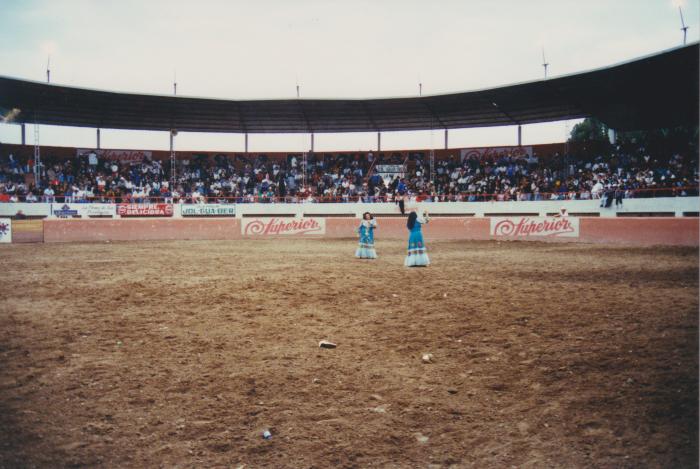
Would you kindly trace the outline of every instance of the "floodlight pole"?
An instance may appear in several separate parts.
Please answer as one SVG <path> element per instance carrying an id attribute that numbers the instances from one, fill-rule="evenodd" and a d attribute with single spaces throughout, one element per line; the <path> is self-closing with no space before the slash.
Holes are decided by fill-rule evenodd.
<path id="1" fill-rule="evenodd" d="M 681 22 L 682 26 L 681 29 L 683 32 L 683 43 L 684 47 L 686 45 L 687 37 L 687 30 L 690 28 L 685 24 L 681 6 L 679 4 L 679 10 Z"/>

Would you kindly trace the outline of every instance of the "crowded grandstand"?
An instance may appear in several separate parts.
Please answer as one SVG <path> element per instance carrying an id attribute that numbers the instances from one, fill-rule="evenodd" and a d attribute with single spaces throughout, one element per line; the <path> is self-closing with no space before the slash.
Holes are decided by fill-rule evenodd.
<path id="1" fill-rule="evenodd" d="M 479 155 L 456 151 L 443 153 L 443 157 L 436 160 L 432 179 L 425 151 L 374 153 L 331 153 L 279 156 L 235 154 L 196 154 L 176 162 L 174 179 L 170 165 L 141 152 L 141 161 L 124 161 L 102 158 L 99 150 L 85 151 L 66 159 L 45 154 L 41 167 L 37 168 L 30 156 L 24 157 L 4 151 L 0 168 L 0 202 L 128 202 L 145 203 L 165 200 L 184 203 L 215 202 L 392 202 L 403 196 L 426 201 L 475 202 L 480 201 L 583 200 L 600 198 L 607 192 L 614 192 L 616 198 L 664 197 L 697 195 L 698 181 L 697 146 L 688 145 L 679 152 L 651 151 L 630 141 L 614 146 L 608 153 L 588 156 L 567 154 L 538 155 L 536 151 L 524 152 L 516 148 Z M 33 181 L 35 171 L 40 175 L 38 188 Z M 390 167 L 393 173 L 383 173 L 378 170 Z"/>

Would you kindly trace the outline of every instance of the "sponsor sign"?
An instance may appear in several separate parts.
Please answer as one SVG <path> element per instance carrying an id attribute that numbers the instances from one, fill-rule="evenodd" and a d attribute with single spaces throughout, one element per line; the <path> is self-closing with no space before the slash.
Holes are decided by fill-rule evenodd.
<path id="1" fill-rule="evenodd" d="M 112 217 L 116 214 L 115 205 L 113 204 L 85 204 L 81 206 L 77 206 L 82 216 L 93 217 L 103 217 L 108 216 Z"/>
<path id="2" fill-rule="evenodd" d="M 184 204 L 180 204 L 181 216 L 201 216 L 224 217 L 230 217 L 235 216 L 235 204 L 194 204 L 190 205 Z"/>
<path id="3" fill-rule="evenodd" d="M 87 158 L 90 153 L 94 152 L 97 156 L 99 161 L 118 161 L 124 163 L 132 163 L 130 162 L 140 163 L 145 159 L 149 159 L 153 156 L 151 151 L 132 150 L 114 150 L 92 149 L 77 149 L 77 156 Z"/>
<path id="4" fill-rule="evenodd" d="M 74 217 L 79 216 L 79 210 L 74 205 L 72 208 L 70 204 L 52 204 L 52 212 L 53 216 L 60 218 L 70 218 Z"/>
<path id="5" fill-rule="evenodd" d="M 114 204 L 94 204 L 90 203 L 76 204 L 52 204 L 52 215 L 61 218 L 70 218 L 78 216 L 83 217 L 102 217 L 106 216 L 113 217 L 116 213 Z"/>
<path id="6" fill-rule="evenodd" d="M 135 204 L 121 203 L 117 205 L 116 211 L 119 216 L 124 217 L 171 217 L 173 214 L 173 205 L 171 204 L 160 203 L 156 204 Z"/>
<path id="7" fill-rule="evenodd" d="M 241 225 L 242 234 L 245 236 L 284 236 L 307 235 L 321 235 L 325 234 L 325 218 L 281 218 L 271 217 L 269 218 L 243 218 Z"/>
<path id="8" fill-rule="evenodd" d="M 12 220 L 8 218 L 0 218 L 0 243 L 11 243 L 12 239 Z"/>
<path id="9" fill-rule="evenodd" d="M 514 157 L 521 157 L 526 158 L 533 155 L 532 146 L 508 146 L 504 147 L 492 147 L 470 148 L 460 149 L 462 162 L 467 158 L 485 159 L 496 158 L 504 154 L 508 155 L 509 154 Z"/>
<path id="10" fill-rule="evenodd" d="M 539 237 L 579 237 L 579 219 L 568 217 L 492 217 L 490 220 L 490 236 L 499 236 L 524 238 Z"/>

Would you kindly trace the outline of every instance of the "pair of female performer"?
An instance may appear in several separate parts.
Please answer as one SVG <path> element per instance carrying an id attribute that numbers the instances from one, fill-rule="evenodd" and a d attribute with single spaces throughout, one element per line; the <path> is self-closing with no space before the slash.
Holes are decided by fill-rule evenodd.
<path id="1" fill-rule="evenodd" d="M 411 267 L 428 266 L 430 263 L 427 253 L 421 230 L 422 225 L 428 223 L 429 219 L 426 211 L 421 218 L 415 212 L 411 212 L 408 217 L 407 226 L 409 231 L 408 252 L 404 262 L 404 266 Z M 377 224 L 373 217 L 368 211 L 363 214 L 363 219 L 358 228 L 359 238 L 359 246 L 355 254 L 356 258 L 367 259 L 376 259 L 377 255 L 374 245 L 374 232 L 377 228 Z"/>

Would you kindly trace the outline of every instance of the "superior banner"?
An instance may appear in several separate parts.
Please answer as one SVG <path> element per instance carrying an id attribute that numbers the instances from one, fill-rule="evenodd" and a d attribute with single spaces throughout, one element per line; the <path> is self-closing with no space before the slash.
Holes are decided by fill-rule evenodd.
<path id="1" fill-rule="evenodd" d="M 242 218 L 241 231 L 244 236 L 284 236 L 307 235 L 321 235 L 325 234 L 326 226 L 324 218 L 299 218 L 291 219 L 271 217 L 272 218 Z"/>
<path id="2" fill-rule="evenodd" d="M 191 216 L 201 216 L 224 217 L 231 217 L 235 216 L 235 204 L 194 204 L 190 205 L 182 204 L 180 206 L 181 215 L 184 217 Z"/>
<path id="3" fill-rule="evenodd" d="M 117 205 L 117 214 L 122 217 L 169 217 L 173 216 L 173 205 L 164 203 L 154 204 L 129 204 L 121 203 Z"/>
<path id="4" fill-rule="evenodd" d="M 479 160 L 497 158 L 502 155 L 509 155 L 513 157 L 521 157 L 526 158 L 533 155 L 532 146 L 508 146 L 504 147 L 492 147 L 470 148 L 465 148 L 460 150 L 461 154 L 461 162 L 468 158 L 475 158 Z"/>
<path id="5" fill-rule="evenodd" d="M 0 243 L 11 243 L 12 239 L 12 220 L 9 218 L 0 218 Z"/>
<path id="6" fill-rule="evenodd" d="M 132 150 L 114 150 L 92 149 L 77 149 L 77 156 L 87 158 L 91 153 L 95 153 L 99 160 L 118 161 L 124 163 L 130 163 L 132 162 L 139 163 L 146 159 L 151 159 L 152 155 L 152 151 Z"/>
<path id="7" fill-rule="evenodd" d="M 540 237 L 570 237 L 579 238 L 579 219 L 567 217 L 492 217 L 490 220 L 490 236 L 497 236 L 523 238 Z"/>

